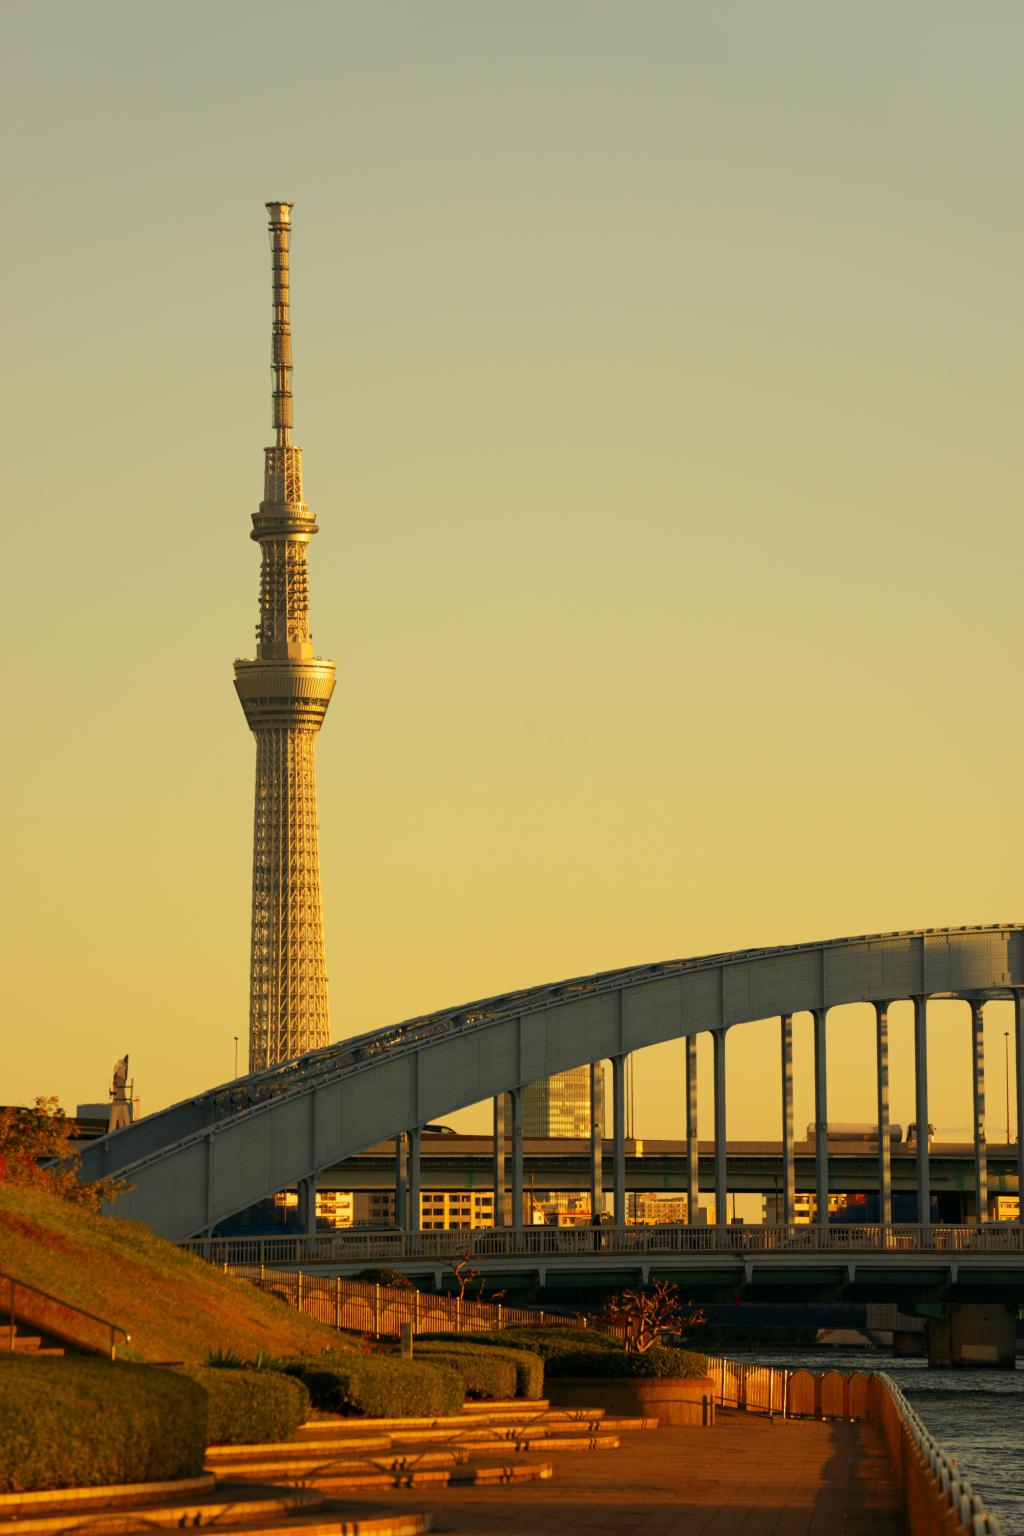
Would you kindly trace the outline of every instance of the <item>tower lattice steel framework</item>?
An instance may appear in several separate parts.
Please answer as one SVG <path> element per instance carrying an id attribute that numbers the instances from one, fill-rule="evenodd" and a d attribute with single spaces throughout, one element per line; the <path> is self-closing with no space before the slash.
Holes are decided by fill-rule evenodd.
<path id="1" fill-rule="evenodd" d="M 319 528 L 303 499 L 301 449 L 292 444 L 291 339 L 289 312 L 289 246 L 291 203 L 267 203 L 270 216 L 273 276 L 273 421 L 277 442 L 265 450 L 264 498 L 253 518 L 252 535 L 261 548 L 260 618 L 256 659 L 235 662 L 235 687 L 257 744 L 253 869 L 249 1070 L 256 1071 L 329 1043 L 329 1018 L 319 866 L 315 742 L 335 685 L 335 663 L 314 656 L 309 623 L 307 558 L 309 539 Z"/>

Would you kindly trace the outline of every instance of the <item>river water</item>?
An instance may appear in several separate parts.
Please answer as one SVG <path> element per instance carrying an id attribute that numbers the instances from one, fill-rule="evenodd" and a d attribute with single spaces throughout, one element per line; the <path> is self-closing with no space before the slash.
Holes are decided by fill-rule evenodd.
<path id="1" fill-rule="evenodd" d="M 991 1512 L 999 1516 L 1005 1536 L 1024 1536 L 1024 1360 L 1015 1371 L 932 1369 L 921 1359 L 896 1359 L 882 1351 L 806 1351 L 753 1348 L 735 1358 L 792 1369 L 884 1370 L 897 1383 L 935 1439 L 957 1460 L 960 1469 Z"/>

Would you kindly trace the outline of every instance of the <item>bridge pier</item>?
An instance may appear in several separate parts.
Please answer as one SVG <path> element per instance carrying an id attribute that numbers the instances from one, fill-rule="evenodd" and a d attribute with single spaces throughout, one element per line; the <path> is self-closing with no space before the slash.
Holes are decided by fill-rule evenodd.
<path id="1" fill-rule="evenodd" d="M 1014 1369 L 1016 1364 L 1016 1310 L 996 1304 L 957 1303 L 949 1305 L 941 1318 L 927 1318 L 926 1323 L 928 1365 L 938 1367 L 973 1367 Z"/>
<path id="2" fill-rule="evenodd" d="M 916 1177 L 917 1187 L 917 1222 L 922 1225 L 929 1225 L 931 1208 L 928 1117 L 929 1111 L 927 1045 L 927 997 L 914 996 L 915 1102 L 917 1141 Z"/>
<path id="3" fill-rule="evenodd" d="M 784 1225 L 790 1226 L 795 1220 L 795 1176 L 793 1044 L 792 1014 L 783 1014 L 780 1021 L 781 1053 L 783 1178 L 782 1190 L 783 1200 L 782 1220 Z"/>
<path id="4" fill-rule="evenodd" d="M 591 1219 L 596 1225 L 604 1211 L 603 1172 L 604 1099 L 604 1071 L 602 1061 L 590 1064 L 590 1161 Z"/>
<path id="5" fill-rule="evenodd" d="M 408 1230 L 418 1232 L 421 1228 L 421 1127 L 417 1126 L 407 1132 L 408 1150 Z"/>
<path id="6" fill-rule="evenodd" d="M 988 1218 L 988 1187 L 985 1119 L 984 1036 L 983 1032 L 984 1012 L 984 1000 L 975 997 L 971 1002 L 973 1109 L 975 1165 L 976 1220 L 979 1225 Z"/>
<path id="7" fill-rule="evenodd" d="M 1014 995 L 1015 1014 L 1016 1124 L 1018 1159 L 1019 1224 L 1024 1227 L 1024 994 L 1017 990 Z"/>
<path id="8" fill-rule="evenodd" d="M 625 1081 L 626 1057 L 622 1055 L 612 1058 L 613 1080 L 613 1192 L 614 1224 L 618 1227 L 624 1227 L 626 1223 L 625 1134 Z"/>
<path id="9" fill-rule="evenodd" d="M 493 1098 L 493 1184 L 494 1188 L 493 1221 L 495 1228 L 503 1228 L 505 1224 L 505 1196 L 506 1182 L 505 1159 L 505 1095 L 499 1094 Z"/>
<path id="10" fill-rule="evenodd" d="M 687 1225 L 696 1225 L 699 1203 L 699 1169 L 697 1071 L 697 1036 L 689 1033 L 684 1041 L 686 1145 L 686 1173 Z"/>
<path id="11" fill-rule="evenodd" d="M 315 1173 L 299 1180 L 297 1184 L 298 1208 L 299 1221 L 302 1232 L 308 1236 L 316 1236 L 316 1198 L 318 1179 Z"/>
<path id="12" fill-rule="evenodd" d="M 888 1227 L 892 1224 L 892 1192 L 889 1093 L 888 1016 L 889 1002 L 876 1002 L 876 1070 L 879 1182 L 879 1217 L 881 1225 Z"/>
<path id="13" fill-rule="evenodd" d="M 518 1087 L 510 1090 L 508 1097 L 510 1110 L 512 1166 L 511 1177 L 511 1223 L 513 1228 L 520 1229 L 523 1225 L 524 1167 L 523 1136 L 522 1091 Z"/>
<path id="14" fill-rule="evenodd" d="M 728 1223 L 727 1196 L 728 1187 L 727 1170 L 726 1106 L 726 1039 L 727 1029 L 723 1027 L 713 1031 L 714 1050 L 713 1063 L 715 1118 L 715 1181 L 716 1225 L 725 1227 Z"/>
<path id="15" fill-rule="evenodd" d="M 406 1137 L 404 1133 L 399 1133 L 394 1137 L 395 1151 L 395 1222 L 398 1230 L 406 1230 L 408 1221 L 408 1166 Z"/>
<path id="16" fill-rule="evenodd" d="M 827 1226 L 829 1221 L 828 1202 L 829 1176 L 827 1109 L 827 1007 L 813 1009 L 814 1029 L 815 1154 L 816 1220 L 818 1226 Z"/>

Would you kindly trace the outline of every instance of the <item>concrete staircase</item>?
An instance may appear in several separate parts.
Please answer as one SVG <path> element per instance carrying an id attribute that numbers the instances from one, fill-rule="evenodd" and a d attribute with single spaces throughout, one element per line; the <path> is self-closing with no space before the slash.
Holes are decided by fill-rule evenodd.
<path id="1" fill-rule="evenodd" d="M 205 1475 L 176 1484 L 74 1489 L 0 1497 L 0 1536 L 63 1536 L 71 1526 L 87 1525 L 100 1536 L 217 1524 L 229 1528 L 232 1536 L 417 1536 L 432 1529 L 431 1514 L 413 1509 L 354 1503 L 360 1491 L 496 1488 L 513 1484 L 548 1480 L 557 1474 L 552 1454 L 613 1452 L 619 1448 L 619 1431 L 657 1428 L 656 1420 L 613 1419 L 600 1409 L 551 1409 L 547 1401 L 474 1404 L 445 1418 L 397 1419 L 323 1418 L 305 1424 L 293 1440 L 271 1444 L 209 1447 Z M 39 1341 L 15 1335 L 25 1353 L 38 1351 Z"/>
<path id="2" fill-rule="evenodd" d="M 21 1331 L 18 1323 L 0 1325 L 0 1353 L 14 1352 L 21 1355 L 42 1356 L 63 1356 L 65 1352 L 62 1347 L 52 1346 L 43 1347 L 42 1336 Z"/>

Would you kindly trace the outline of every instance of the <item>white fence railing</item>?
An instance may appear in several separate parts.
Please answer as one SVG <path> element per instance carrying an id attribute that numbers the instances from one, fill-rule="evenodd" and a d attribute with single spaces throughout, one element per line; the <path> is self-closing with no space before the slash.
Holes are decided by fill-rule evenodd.
<path id="1" fill-rule="evenodd" d="M 923 1253 L 949 1255 L 1024 1254 L 1024 1226 L 992 1223 L 979 1226 L 959 1225 L 708 1226 L 546 1227 L 421 1231 L 343 1229 L 309 1236 L 213 1238 L 193 1240 L 180 1246 L 214 1263 L 371 1265 L 413 1261 L 445 1263 L 470 1251 L 474 1259 L 549 1259 L 609 1256 L 811 1253 Z"/>

